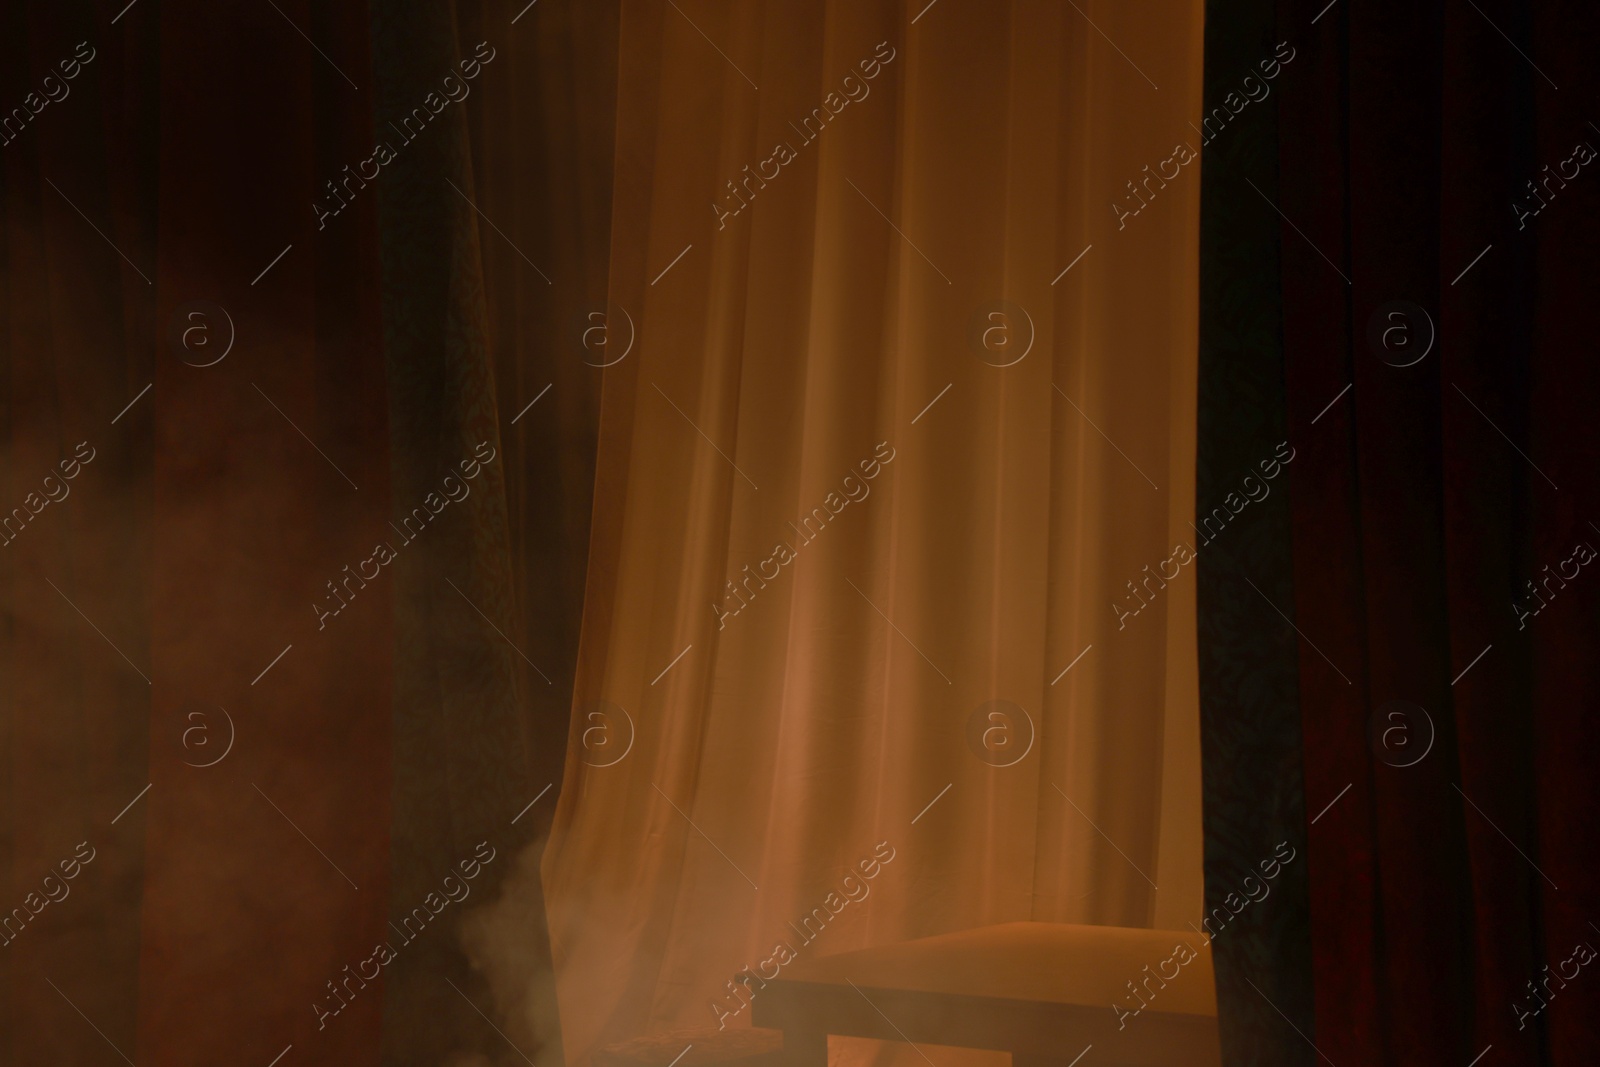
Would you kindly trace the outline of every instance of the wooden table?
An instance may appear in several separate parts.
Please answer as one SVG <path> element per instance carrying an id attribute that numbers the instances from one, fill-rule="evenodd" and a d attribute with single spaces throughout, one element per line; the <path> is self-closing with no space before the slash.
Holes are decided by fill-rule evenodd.
<path id="1" fill-rule="evenodd" d="M 1014 1067 L 1066 1067 L 1082 1056 L 1080 1067 L 1116 1064 L 1125 1067 L 1221 1067 L 1210 950 L 1198 933 L 1024 922 L 979 928 L 833 956 L 797 959 L 757 993 L 751 1005 L 754 1025 L 783 1030 L 785 1051 L 794 1067 L 826 1067 L 828 1034 L 1011 1051 Z"/>

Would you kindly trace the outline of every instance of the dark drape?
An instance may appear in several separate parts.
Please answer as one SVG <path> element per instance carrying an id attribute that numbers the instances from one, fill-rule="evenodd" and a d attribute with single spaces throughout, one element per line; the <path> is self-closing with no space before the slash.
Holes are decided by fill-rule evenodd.
<path id="1" fill-rule="evenodd" d="M 0 664 L 0 914 L 10 921 L 0 939 L 0 1064 L 96 1062 L 114 1054 L 63 998 L 68 997 L 124 1050 L 132 1051 L 137 1018 L 141 893 L 145 870 L 144 811 L 118 814 L 150 781 L 146 767 L 152 720 L 152 647 L 146 612 L 150 594 L 153 424 L 147 409 L 117 416 L 152 379 L 156 328 L 155 249 L 154 23 L 126 23 L 110 35 L 89 5 L 5 5 L 0 11 L 0 344 Z"/>
<path id="2" fill-rule="evenodd" d="M 193 2 L 132 6 L 115 28 L 153 22 L 160 51 L 139 57 L 158 71 L 156 243 L 157 337 L 151 395 L 127 415 L 152 427 L 155 439 L 152 585 L 148 608 L 154 678 L 148 796 L 128 817 L 143 819 L 146 848 L 137 1042 L 124 1050 L 135 1063 L 223 1062 L 244 1055 L 267 1062 L 290 1046 L 308 1056 L 368 1063 L 381 1013 L 376 991 L 352 982 L 344 1008 L 329 989 L 384 933 L 389 861 L 389 743 L 392 588 L 352 580 L 389 514 L 384 367 L 378 320 L 374 209 L 358 203 L 338 228 L 319 229 L 310 207 L 318 183 L 370 135 L 370 109 L 359 87 L 371 81 L 360 8 L 296 3 L 219 10 Z M 195 320 L 192 301 L 215 305 Z"/>
<path id="3" fill-rule="evenodd" d="M 0 508 L 22 508 L 0 546 L 0 912 L 35 916 L 0 945 L 0 1063 L 197 1062 L 430 1063 L 461 1055 L 521 1061 L 497 1028 L 529 1053 L 559 1051 L 535 849 L 547 829 L 565 745 L 592 489 L 595 389 L 582 344 L 582 309 L 604 305 L 615 7 L 542 2 L 521 13 L 479 4 L 119 3 L 5 6 L 0 17 L 0 194 Z M 469 929 L 471 913 L 507 890 L 530 901 L 512 978 Z M 418 937 L 396 929 L 419 906 L 431 913 L 480 841 L 495 851 L 463 903 L 450 902 Z M 431 116 L 375 179 L 363 170 L 386 121 L 421 104 Z M 482 40 L 495 50 L 464 101 L 426 101 Z M 398 950 L 375 981 L 360 978 L 381 940 Z M 86 856 L 59 902 L 59 865 Z M 460 500 L 461 460 L 481 464 Z M 419 506 L 427 520 L 420 535 L 404 524 Z"/>
<path id="4" fill-rule="evenodd" d="M 1219 1027 L 1226 1063 L 1267 1065 L 1308 1064 L 1317 1058 L 1281 1021 L 1285 1014 L 1303 1026 L 1310 1013 L 1309 943 L 1306 934 L 1305 800 L 1302 788 L 1302 737 L 1297 705 L 1298 679 L 1293 637 L 1278 611 L 1293 612 L 1289 493 L 1282 492 L 1282 455 L 1292 471 L 1299 454 L 1279 447 L 1288 442 L 1276 216 L 1241 198 L 1277 193 L 1277 95 L 1303 56 L 1282 67 L 1270 0 L 1232 5 L 1225 14 L 1211 4 L 1206 17 L 1202 175 L 1196 529 L 1198 538 L 1197 595 L 1206 920 L 1219 1004 Z M 1231 92 L 1236 107 L 1246 76 L 1270 91 L 1233 113 L 1223 102 Z M 1265 872 L 1275 870 L 1271 893 L 1259 905 L 1242 903 L 1263 890 Z M 1210 118 L 1219 106 L 1228 119 Z M 1279 62 L 1277 78 L 1264 77 Z"/>
<path id="5" fill-rule="evenodd" d="M 399 551 L 395 715 L 392 921 L 403 938 L 408 916 L 484 843 L 495 855 L 471 891 L 482 901 L 514 894 L 528 921 L 482 928 L 454 906 L 403 950 L 406 957 L 386 978 L 382 1062 L 433 1066 L 459 1054 L 561 1058 L 549 945 L 537 866 L 560 785 L 576 653 L 593 486 L 599 376 L 584 360 L 585 310 L 604 309 L 615 69 L 615 5 L 547 3 L 526 7 L 462 3 L 376 3 L 372 22 L 377 104 L 375 140 L 395 150 L 375 183 L 382 220 L 383 305 L 397 520 L 401 523 L 464 462 L 483 463 L 454 521 L 429 528 Z"/>
<path id="6" fill-rule="evenodd" d="M 356 948 L 380 935 L 386 891 L 389 607 L 379 588 L 333 630 L 321 633 L 311 608 L 363 529 L 380 526 L 388 510 L 383 426 L 372 212 L 318 241 L 306 207 L 314 175 L 371 126 L 361 101 L 271 6 L 222 19 L 194 4 L 8 5 L 5 133 L 7 478 L 21 504 L 33 490 L 56 496 L 6 547 L 6 907 L 37 912 L 6 948 L 5 1062 L 219 1062 L 243 1056 L 267 1060 L 314 1031 L 312 1004 Z M 291 4 L 288 12 L 365 79 L 364 14 L 355 8 L 320 15 Z M 356 1059 L 377 1035 L 377 1003 L 369 997 L 323 1043 L 328 1057 Z M 84 461 L 64 493 L 51 468 L 69 456 Z"/>
<path id="7" fill-rule="evenodd" d="M 1216 941 L 1224 1040 L 1229 1062 L 1375 1064 L 1592 1064 L 1600 1053 L 1600 985 L 1585 964 L 1600 939 L 1592 874 L 1597 631 L 1600 585 L 1588 564 L 1600 543 L 1595 434 L 1585 418 L 1599 383 L 1588 351 L 1600 186 L 1591 185 L 1600 132 L 1592 124 L 1600 14 L 1576 3 L 1214 5 L 1208 16 L 1207 108 L 1224 107 L 1254 58 L 1240 49 L 1286 40 L 1297 52 L 1266 102 L 1249 102 L 1206 147 L 1202 246 L 1201 517 L 1226 485 L 1243 424 L 1277 421 L 1296 451 L 1289 469 L 1289 523 L 1269 530 L 1264 553 L 1202 554 L 1200 624 L 1207 797 L 1208 906 L 1221 904 L 1231 866 L 1277 829 L 1238 785 L 1270 786 L 1248 747 L 1274 737 L 1274 788 L 1296 790 L 1306 883 Z M 1298 647 L 1284 688 L 1283 640 Z"/>

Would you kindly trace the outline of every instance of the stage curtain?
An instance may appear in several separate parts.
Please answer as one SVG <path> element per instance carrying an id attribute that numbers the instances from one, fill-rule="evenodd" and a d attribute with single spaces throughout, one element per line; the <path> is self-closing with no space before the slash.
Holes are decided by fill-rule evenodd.
<path id="1" fill-rule="evenodd" d="M 331 991 L 385 933 L 393 591 L 383 576 L 360 578 L 391 513 L 374 201 L 364 198 L 322 226 L 312 205 L 371 132 L 365 12 L 297 3 L 220 11 L 190 3 L 168 3 L 101 12 L 100 33 L 148 33 L 149 50 L 136 56 L 157 78 L 155 317 L 150 394 L 124 418 L 154 435 L 153 559 L 148 611 L 153 677 L 148 796 L 123 820 L 142 827 L 147 851 L 141 915 L 137 1042 L 121 1047 L 133 1062 L 217 1062 L 299 1055 L 372 1063 L 382 993 L 355 980 L 337 998 Z M 207 344 L 183 333 L 203 322 Z M 194 300 L 214 304 L 192 318 Z"/>
<path id="2" fill-rule="evenodd" d="M 376 186 L 383 260 L 383 315 L 397 521 L 441 489 L 441 478 L 488 455 L 456 519 L 405 547 L 397 567 L 392 926 L 402 939 L 407 917 L 483 844 L 494 852 L 465 903 L 451 905 L 385 974 L 382 1062 L 423 1066 L 562 1060 L 537 864 L 561 779 L 584 584 L 600 384 L 584 346 L 583 310 L 605 306 L 616 58 L 615 6 L 556 2 L 530 6 L 454 3 L 373 5 L 377 138 L 397 148 Z M 417 136 L 415 110 L 464 92 Z"/>
<path id="3" fill-rule="evenodd" d="M 1586 820 L 1595 803 L 1594 636 L 1600 601 L 1583 561 L 1594 553 L 1596 445 L 1584 411 L 1598 384 L 1586 351 L 1597 224 L 1583 162 L 1600 142 L 1587 109 L 1597 78 L 1589 56 L 1600 30 L 1592 8 L 1563 3 L 1415 6 L 1289 3 L 1215 7 L 1208 28 L 1207 107 L 1218 106 L 1256 48 L 1284 39 L 1298 51 L 1269 109 L 1208 147 L 1202 260 L 1201 503 L 1227 480 L 1227 458 L 1246 459 L 1236 412 L 1254 407 L 1256 445 L 1292 441 L 1288 520 L 1262 524 L 1254 560 L 1241 552 L 1203 574 L 1200 626 L 1206 746 L 1208 860 L 1240 861 L 1293 825 L 1305 844 L 1304 891 L 1218 954 L 1219 995 L 1229 1063 L 1582 1064 L 1597 1058 L 1596 992 L 1580 976 L 1597 903 Z M 1235 870 L 1208 865 L 1208 903 L 1219 900 Z M 1254 796 L 1221 784 L 1242 770 Z M 1292 800 L 1263 808 L 1262 788 Z"/>
<path id="4" fill-rule="evenodd" d="M 554 1019 L 541 903 L 535 895 L 514 935 L 471 929 L 470 917 L 508 892 L 517 863 L 534 864 L 560 781 L 581 602 L 599 396 L 577 318 L 584 301 L 604 303 L 615 54 L 615 9 L 545 2 L 520 17 L 495 5 L 318 5 L 282 0 L 246 9 L 147 3 L 8 7 L 0 35 L 6 100 L 38 112 L 2 144 L 5 506 L 39 510 L 0 551 L 6 627 L 0 732 L 0 877 L 7 913 L 59 888 L 41 880 L 62 862 L 94 850 L 69 889 L 0 950 L 0 1062 L 213 1062 L 468 1063 L 509 1054 L 499 1027 L 542 1058 L 561 1055 L 553 1025 L 533 1044 L 510 1008 Z M 498 855 L 415 943 L 394 925 L 451 891 L 442 882 L 484 842 Z M 384 124 L 421 105 L 427 120 L 373 178 L 370 163 Z M 494 987 L 483 942 L 513 944 L 522 969 Z M 399 948 L 378 979 L 360 977 L 380 940 Z M 460 100 L 462 66 L 483 41 L 491 51 Z M 480 464 L 459 501 L 462 459 Z M 376 543 L 396 551 L 373 578 Z M 403 526 L 422 507 L 426 530 Z"/>
<path id="5" fill-rule="evenodd" d="M 367 80 L 365 12 L 235 11 L 143 4 L 8 9 L 5 46 L 27 54 L 6 66 L 8 100 L 56 96 L 4 147 L 9 435 L 6 480 L 24 495 L 62 458 L 91 453 L 66 498 L 42 511 L 7 551 L 7 773 L 8 909 L 53 888 L 42 879 L 64 860 L 90 852 L 64 898 L 49 904 L 6 950 L 6 1062 L 215 1062 L 271 1058 L 317 1032 L 313 1001 L 384 928 L 388 824 L 389 600 L 380 585 L 324 631 L 312 610 L 343 566 L 364 557 L 389 511 L 373 211 L 357 207 L 339 229 L 319 234 L 311 208 L 317 177 L 371 130 L 363 99 L 343 79 Z M 380 1000 L 371 992 L 321 1038 L 325 1057 L 359 1063 L 376 1042 Z M 341 72 L 307 49 L 291 17 L 343 60 Z"/>
<path id="6" fill-rule="evenodd" d="M 149 405 L 118 416 L 151 380 L 156 316 L 154 71 L 152 23 L 109 36 L 86 5 L 7 5 L 0 17 L 0 90 L 7 124 L 0 136 L 0 517 L 5 523 L 0 539 L 0 889 L 0 942 L 0 1064 L 95 1062 L 114 1054 L 63 998 L 65 994 L 130 1054 L 137 1025 L 141 895 L 146 866 L 145 809 L 122 810 L 150 783 L 145 756 L 152 743 L 176 750 L 178 732 L 152 739 L 152 646 L 146 611 L 151 594 L 153 425 Z M 77 211 L 82 210 L 138 267 L 129 266 Z"/>
<path id="7" fill-rule="evenodd" d="M 583 1064 L 598 1045 L 666 1027 L 748 1023 L 730 980 L 786 940 L 809 956 L 1003 921 L 1030 919 L 1184 928 L 1200 919 L 1199 753 L 1193 622 L 1193 505 L 1201 15 L 1199 6 L 1019 3 L 623 4 L 621 17 L 607 337 L 588 586 L 564 786 L 543 867 L 568 1063 Z M 875 853 L 894 857 L 810 944 L 796 926 Z"/>

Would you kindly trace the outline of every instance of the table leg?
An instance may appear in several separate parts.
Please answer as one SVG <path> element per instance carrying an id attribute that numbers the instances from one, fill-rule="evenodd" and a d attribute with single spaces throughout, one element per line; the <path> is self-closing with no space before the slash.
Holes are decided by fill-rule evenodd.
<path id="1" fill-rule="evenodd" d="M 793 1030 L 785 1029 L 784 1034 L 784 1056 L 788 1067 L 828 1067 L 828 1047 L 827 1034 L 806 1030 Z"/>

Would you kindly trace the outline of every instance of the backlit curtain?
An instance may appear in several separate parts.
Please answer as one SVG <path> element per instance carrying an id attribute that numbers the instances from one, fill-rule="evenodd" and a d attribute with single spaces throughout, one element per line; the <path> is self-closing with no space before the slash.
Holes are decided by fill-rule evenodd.
<path id="1" fill-rule="evenodd" d="M 599 1045 L 668 1026 L 748 1023 L 729 980 L 787 940 L 806 956 L 1023 918 L 1185 928 L 1200 912 L 1199 764 L 1193 638 L 1193 494 L 1201 15 L 1199 4 L 909 3 L 743 4 L 638 0 L 622 11 L 609 303 L 593 334 L 603 389 L 594 527 L 566 776 L 544 870 L 567 1060 L 580 1064 Z M 840 889 L 842 875 L 877 856 L 877 876 L 819 932 L 790 927 Z"/>

